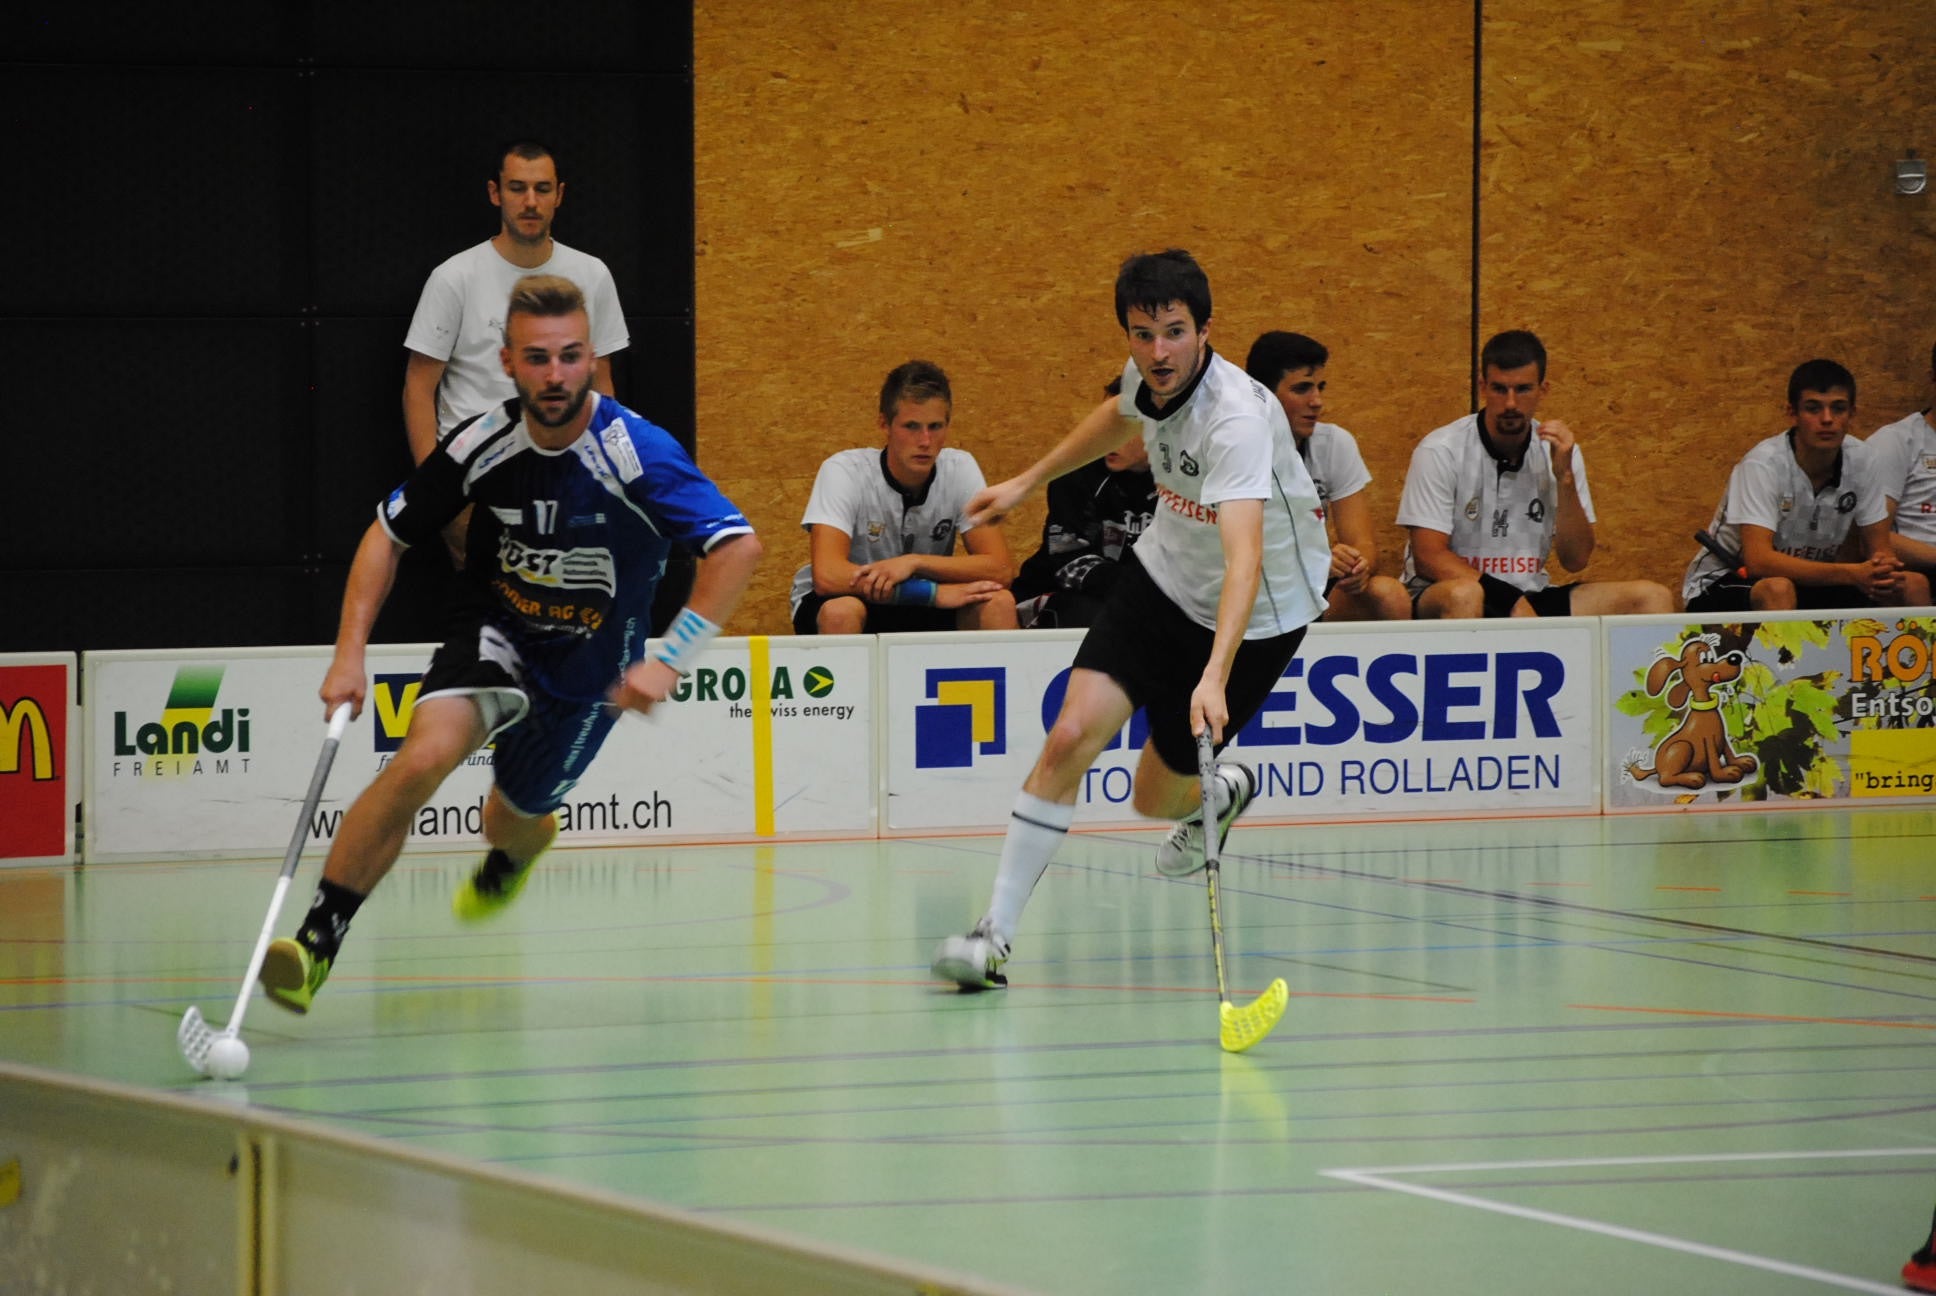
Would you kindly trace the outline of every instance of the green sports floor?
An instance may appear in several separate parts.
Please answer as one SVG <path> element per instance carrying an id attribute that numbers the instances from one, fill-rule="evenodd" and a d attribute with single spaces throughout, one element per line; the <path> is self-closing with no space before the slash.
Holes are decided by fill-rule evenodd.
<path id="1" fill-rule="evenodd" d="M 933 943 L 979 916 L 999 838 L 554 852 L 513 909 L 487 929 L 459 928 L 447 902 L 471 857 L 407 857 L 361 915 L 315 1011 L 298 1020 L 259 1000 L 249 1013 L 249 1103 L 538 1176 L 583 1183 L 1049 1293 L 1714 1293 L 1889 1292 L 1936 1205 L 1936 885 L 1930 813 L 1886 809 L 1237 829 L 1226 852 L 1225 899 L 1237 985 L 1249 996 L 1283 975 L 1293 999 L 1275 1034 L 1241 1058 L 1220 1053 L 1202 882 L 1164 880 L 1147 865 L 1156 833 L 1075 834 L 1037 891 L 1018 938 L 1008 991 L 965 996 L 925 978 Z M 173 1030 L 188 1003 L 223 1022 L 275 881 L 275 863 L 218 862 L 0 871 L 0 1057 L 159 1089 L 207 1092 L 179 1060 Z M 318 869 L 307 861 L 281 926 L 292 928 Z"/>

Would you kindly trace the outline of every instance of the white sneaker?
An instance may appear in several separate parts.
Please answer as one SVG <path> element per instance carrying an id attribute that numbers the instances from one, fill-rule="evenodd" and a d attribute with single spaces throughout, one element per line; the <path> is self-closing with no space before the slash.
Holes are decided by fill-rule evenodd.
<path id="1" fill-rule="evenodd" d="M 1200 813 L 1178 823 L 1169 835 L 1156 849 L 1156 868 L 1162 874 L 1169 877 L 1187 877 L 1205 867 L 1202 817 Z M 1224 789 L 1223 809 L 1218 817 L 1220 853 L 1234 821 L 1254 799 L 1257 788 L 1254 773 L 1246 766 L 1235 763 L 1218 763 L 1214 776 Z"/>
<path id="2" fill-rule="evenodd" d="M 1007 940 L 995 934 L 985 918 L 968 935 L 947 937 L 938 946 L 930 968 L 937 979 L 952 982 L 965 989 L 1005 988 L 1008 980 L 998 970 L 1009 956 L 1010 948 Z"/>

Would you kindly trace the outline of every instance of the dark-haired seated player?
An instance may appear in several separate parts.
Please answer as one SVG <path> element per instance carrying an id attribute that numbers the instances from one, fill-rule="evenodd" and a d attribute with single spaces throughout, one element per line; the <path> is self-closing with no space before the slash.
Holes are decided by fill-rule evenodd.
<path id="1" fill-rule="evenodd" d="M 986 482 L 972 454 L 948 446 L 953 399 L 946 374 L 933 363 L 916 359 L 891 370 L 880 391 L 878 422 L 885 445 L 837 452 L 821 463 L 802 522 L 810 537 L 810 561 L 797 571 L 791 591 L 793 628 L 799 635 L 1017 628 L 1014 600 L 1007 587 L 1014 573 L 1008 547 L 998 527 L 966 529 L 964 506 Z M 955 553 L 958 538 L 966 553 Z"/>
<path id="2" fill-rule="evenodd" d="M 347 701 L 360 713 L 367 690 L 365 645 L 405 546 L 431 542 L 466 505 L 476 504 L 450 633 L 431 659 L 401 748 L 345 813 L 309 911 L 295 937 L 271 944 L 259 976 L 271 1000 L 304 1013 L 329 974 L 352 918 L 400 854 L 411 821 L 452 771 L 494 736 L 493 784 L 482 813 L 489 854 L 452 900 L 460 919 L 486 918 L 513 900 L 558 829 L 554 813 L 594 757 L 621 708 L 644 712 L 666 697 L 737 605 L 762 550 L 752 528 L 668 433 L 593 389 L 594 354 L 583 296 L 570 281 L 553 275 L 520 279 L 506 306 L 502 360 L 518 395 L 456 427 L 380 507 L 350 566 L 333 660 L 320 690 L 327 711 Z M 670 547 L 675 541 L 702 555 L 690 597 L 662 639 L 646 642 L 653 593 Z"/>
<path id="3" fill-rule="evenodd" d="M 1532 332 L 1515 330 L 1494 335 L 1483 347 L 1478 380 L 1482 409 L 1428 434 L 1413 451 L 1397 519 L 1409 532 L 1403 575 L 1419 618 L 1594 615 L 1673 612 L 1676 604 L 1670 591 L 1651 580 L 1583 581 L 1554 587 L 1546 566 L 1553 555 L 1568 573 L 1585 569 L 1595 548 L 1594 517 L 1584 462 L 1572 428 L 1560 421 L 1534 418 L 1548 390 L 1546 348 Z"/>
<path id="4" fill-rule="evenodd" d="M 1851 608 L 1928 604 L 1931 590 L 1926 575 L 1905 569 L 1891 546 L 1889 499 L 1868 445 L 1846 436 L 1856 408 L 1856 379 L 1842 364 L 1818 358 L 1796 367 L 1787 386 L 1790 428 L 1756 444 L 1736 463 L 1708 531 L 1720 547 L 1741 560 L 1737 569 L 1702 547 L 1686 569 L 1683 590 L 1689 613 Z M 1843 546 L 1852 534 L 1864 557 L 1859 561 L 1841 561 Z"/>
<path id="5" fill-rule="evenodd" d="M 1245 365 L 1246 372 L 1276 396 L 1286 413 L 1301 456 L 1324 503 L 1325 518 L 1334 535 L 1325 621 L 1402 620 L 1412 616 L 1410 596 L 1395 578 L 1376 574 L 1377 553 L 1373 517 L 1366 490 L 1373 478 L 1350 431 L 1319 419 L 1324 408 L 1328 349 L 1318 341 L 1296 332 L 1274 331 L 1263 333 L 1251 346 Z"/>
<path id="6" fill-rule="evenodd" d="M 1121 571 L 1121 561 L 1137 537 L 1150 525 L 1158 495 L 1140 430 L 1101 458 L 1056 478 L 1047 488 L 1047 511 L 1040 548 L 1022 564 L 1012 590 L 1021 622 L 1026 628 L 1073 628 L 1091 626 Z M 1120 377 L 1115 377 L 1103 388 L 1108 397 L 1120 394 Z"/>

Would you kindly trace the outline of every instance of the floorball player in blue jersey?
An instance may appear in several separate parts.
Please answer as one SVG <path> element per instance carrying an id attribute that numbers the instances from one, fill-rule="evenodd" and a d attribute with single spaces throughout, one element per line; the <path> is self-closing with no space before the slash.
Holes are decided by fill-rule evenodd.
<path id="1" fill-rule="evenodd" d="M 513 900 L 558 829 L 554 812 L 583 773 L 622 709 L 644 712 L 664 699 L 737 606 L 762 551 L 749 523 L 666 431 L 592 389 L 595 363 L 584 300 L 572 282 L 552 275 L 519 279 L 508 303 L 502 361 L 518 396 L 458 426 L 380 507 L 350 569 L 334 656 L 320 692 L 327 710 L 347 701 L 360 713 L 367 689 L 366 642 L 406 546 L 431 542 L 465 506 L 474 506 L 459 597 L 421 687 L 403 747 L 344 815 L 311 908 L 297 935 L 271 944 L 260 977 L 271 1000 L 304 1013 L 332 967 L 352 917 L 398 857 L 412 819 L 452 771 L 495 737 L 493 784 L 483 811 L 489 854 L 452 900 L 460 920 L 487 918 Z M 646 643 L 653 592 L 675 542 L 702 555 L 689 601 L 662 638 Z"/>

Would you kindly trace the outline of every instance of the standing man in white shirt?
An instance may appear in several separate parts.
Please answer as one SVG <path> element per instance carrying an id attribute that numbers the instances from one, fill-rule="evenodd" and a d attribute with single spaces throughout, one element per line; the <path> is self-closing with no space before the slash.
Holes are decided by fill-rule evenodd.
<path id="1" fill-rule="evenodd" d="M 1932 348 L 1928 374 L 1930 404 L 1872 433 L 1865 441 L 1888 500 L 1893 533 L 1892 546 L 1898 558 L 1906 565 L 1925 572 L 1936 572 L 1936 426 L 1931 423 L 1932 408 L 1936 408 L 1936 348 Z"/>
<path id="2" fill-rule="evenodd" d="M 977 526 L 994 524 L 1047 482 L 1112 450 L 1141 430 L 1159 495 L 1152 524 L 1126 552 L 1103 609 L 1078 648 L 1061 710 L 1014 805 L 988 910 L 969 933 L 942 941 L 931 964 L 935 976 L 972 990 L 1007 985 L 1002 966 L 1023 908 L 1072 824 L 1079 787 L 1096 757 L 1141 705 L 1151 732 L 1134 775 L 1132 805 L 1143 816 L 1181 821 L 1158 849 L 1156 867 L 1172 877 L 1201 870 L 1207 817 L 1221 838 L 1257 793 L 1255 773 L 1239 763 L 1218 763 L 1213 776 L 1218 805 L 1204 807 L 1195 735 L 1207 732 L 1219 749 L 1259 710 L 1324 607 L 1323 586 L 1332 560 L 1321 500 L 1297 451 L 1282 407 L 1272 394 L 1210 348 L 1211 295 L 1207 277 L 1188 252 L 1173 249 L 1126 260 L 1115 284 L 1115 310 L 1132 354 L 1123 369 L 1120 395 L 1097 406 L 1050 452 L 1021 474 L 986 489 L 969 502 L 968 517 Z"/>
<path id="3" fill-rule="evenodd" d="M 1516 329 L 1492 336 L 1481 351 L 1479 382 L 1482 409 L 1428 434 L 1413 451 L 1396 521 L 1409 530 L 1403 575 L 1419 619 L 1669 613 L 1677 610 L 1672 592 L 1652 581 L 1582 581 L 1554 587 L 1546 566 L 1551 555 L 1570 573 L 1585 569 L 1595 548 L 1594 514 L 1582 455 L 1572 429 L 1564 422 L 1534 418 L 1548 390 L 1546 349 L 1532 332 Z"/>
<path id="4" fill-rule="evenodd" d="M 1322 420 L 1329 349 L 1316 340 L 1296 332 L 1272 331 L 1259 335 L 1246 356 L 1245 371 L 1274 395 L 1285 410 L 1300 454 L 1325 505 L 1326 520 L 1336 539 L 1326 591 L 1327 607 L 1323 619 L 1330 621 L 1403 620 L 1412 617 L 1410 596 L 1395 578 L 1376 574 L 1377 552 L 1372 511 L 1366 489 L 1373 478 L 1350 431 Z"/>
<path id="5" fill-rule="evenodd" d="M 565 191 L 554 154 L 545 144 L 523 139 L 499 149 L 486 195 L 500 213 L 500 227 L 493 237 L 458 253 L 435 268 L 427 280 L 404 342 L 408 355 L 402 398 L 404 421 L 413 462 L 420 463 L 459 422 L 512 398 L 516 392 L 500 361 L 506 304 L 518 279 L 533 273 L 557 275 L 574 283 L 585 298 L 595 359 L 593 390 L 614 397 L 611 356 L 628 345 L 629 338 L 612 275 L 601 259 L 558 243 L 550 232 Z M 445 537 L 455 564 L 462 567 L 465 518 L 459 518 Z"/>

